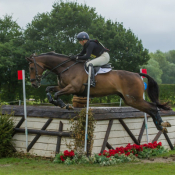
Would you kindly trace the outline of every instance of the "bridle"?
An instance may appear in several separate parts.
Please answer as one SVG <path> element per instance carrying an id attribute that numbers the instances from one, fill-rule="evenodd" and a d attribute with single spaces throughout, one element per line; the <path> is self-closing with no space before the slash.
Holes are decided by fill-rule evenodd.
<path id="1" fill-rule="evenodd" d="M 40 83 L 43 78 L 44 78 L 56 69 L 64 64 L 69 62 L 73 60 L 70 58 L 68 60 L 64 61 L 63 62 L 59 64 L 55 67 L 49 71 L 47 72 L 43 75 L 39 75 L 38 73 L 37 66 L 38 66 L 44 70 L 46 70 L 46 69 L 42 67 L 42 66 L 37 63 L 34 57 L 32 57 L 33 61 L 34 62 L 30 62 L 29 64 L 34 63 L 35 69 L 35 79 L 30 79 L 30 83 L 31 82 L 37 81 L 37 83 Z M 77 61 L 65 69 L 61 72 L 60 72 L 58 76 L 60 77 L 61 74 L 66 71 L 71 67 L 78 63 L 83 62 L 81 61 Z"/>
<path id="2" fill-rule="evenodd" d="M 46 70 L 46 69 L 42 67 L 42 66 L 38 64 L 34 58 L 35 57 L 32 57 L 35 68 L 35 79 L 30 79 L 30 82 L 38 81 L 36 82 L 40 83 L 43 77 L 41 76 L 43 75 L 38 75 L 37 65 L 44 70 Z M 33 62 L 28 63 L 30 64 Z"/>

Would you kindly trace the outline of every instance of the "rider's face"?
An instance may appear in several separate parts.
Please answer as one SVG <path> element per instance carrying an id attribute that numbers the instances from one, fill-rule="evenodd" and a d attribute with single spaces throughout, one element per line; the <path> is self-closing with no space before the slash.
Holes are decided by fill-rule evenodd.
<path id="1" fill-rule="evenodd" d="M 81 41 L 78 42 L 83 46 L 84 44 L 83 40 Z"/>
<path id="2" fill-rule="evenodd" d="M 84 45 L 87 41 L 88 40 L 83 40 L 78 42 L 83 46 L 84 46 Z"/>

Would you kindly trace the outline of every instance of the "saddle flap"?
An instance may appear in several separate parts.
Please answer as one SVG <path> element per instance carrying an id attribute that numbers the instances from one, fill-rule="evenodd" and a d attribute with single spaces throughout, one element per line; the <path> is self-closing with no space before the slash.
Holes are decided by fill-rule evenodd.
<path id="1" fill-rule="evenodd" d="M 105 71 L 102 73 L 106 73 L 110 71 L 111 70 L 112 70 L 111 64 L 109 63 L 101 66 L 94 66 L 94 73 L 96 76 L 99 72 L 99 70 L 104 69 L 109 69 L 109 71 Z M 89 68 L 86 66 L 86 62 L 84 66 L 86 72 L 88 73 L 89 72 Z"/>

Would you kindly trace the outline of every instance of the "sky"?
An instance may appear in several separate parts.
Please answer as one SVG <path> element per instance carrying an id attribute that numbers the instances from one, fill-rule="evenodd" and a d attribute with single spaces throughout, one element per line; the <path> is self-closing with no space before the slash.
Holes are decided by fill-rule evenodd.
<path id="1" fill-rule="evenodd" d="M 122 23 L 125 29 L 130 29 L 138 38 L 142 40 L 143 47 L 149 50 L 149 52 L 156 52 L 157 49 L 163 52 L 167 52 L 171 50 L 175 50 L 175 0 L 68 0 L 70 1 L 62 0 L 65 2 L 76 2 L 80 4 L 86 4 L 87 6 L 95 8 L 97 14 L 103 16 L 106 20 L 110 19 L 114 22 L 116 21 Z M 32 20 L 38 13 L 49 12 L 52 10 L 52 6 L 54 2 L 57 2 L 57 0 L 0 0 L 0 17 L 2 20 L 4 15 L 13 15 L 13 20 L 17 22 L 19 26 L 25 29 L 27 23 L 31 23 Z"/>

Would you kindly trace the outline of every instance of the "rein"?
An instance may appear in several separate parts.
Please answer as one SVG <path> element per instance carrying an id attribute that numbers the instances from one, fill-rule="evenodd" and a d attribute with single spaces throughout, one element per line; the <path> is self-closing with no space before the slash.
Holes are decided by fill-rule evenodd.
<path id="1" fill-rule="evenodd" d="M 67 59 L 69 60 L 63 61 L 63 62 L 59 64 L 55 67 L 54 68 L 47 72 L 43 75 L 38 75 L 38 71 L 36 65 L 37 65 L 41 68 L 45 70 L 45 68 L 44 68 L 38 64 L 34 58 L 35 57 L 32 57 L 34 61 L 35 69 L 35 74 L 36 78 L 34 79 L 30 79 L 30 82 L 32 82 L 36 80 L 39 82 L 41 82 L 41 80 L 51 73 L 52 72 L 54 72 L 52 71 L 63 65 L 66 63 L 70 62 L 71 61 L 73 60 L 71 59 Z M 70 69 L 68 68 L 70 68 L 78 63 L 83 62 L 81 61 L 77 61 L 70 66 L 65 69 L 60 73 L 59 73 L 58 77 L 59 76 L 64 72 L 68 70 Z"/>

